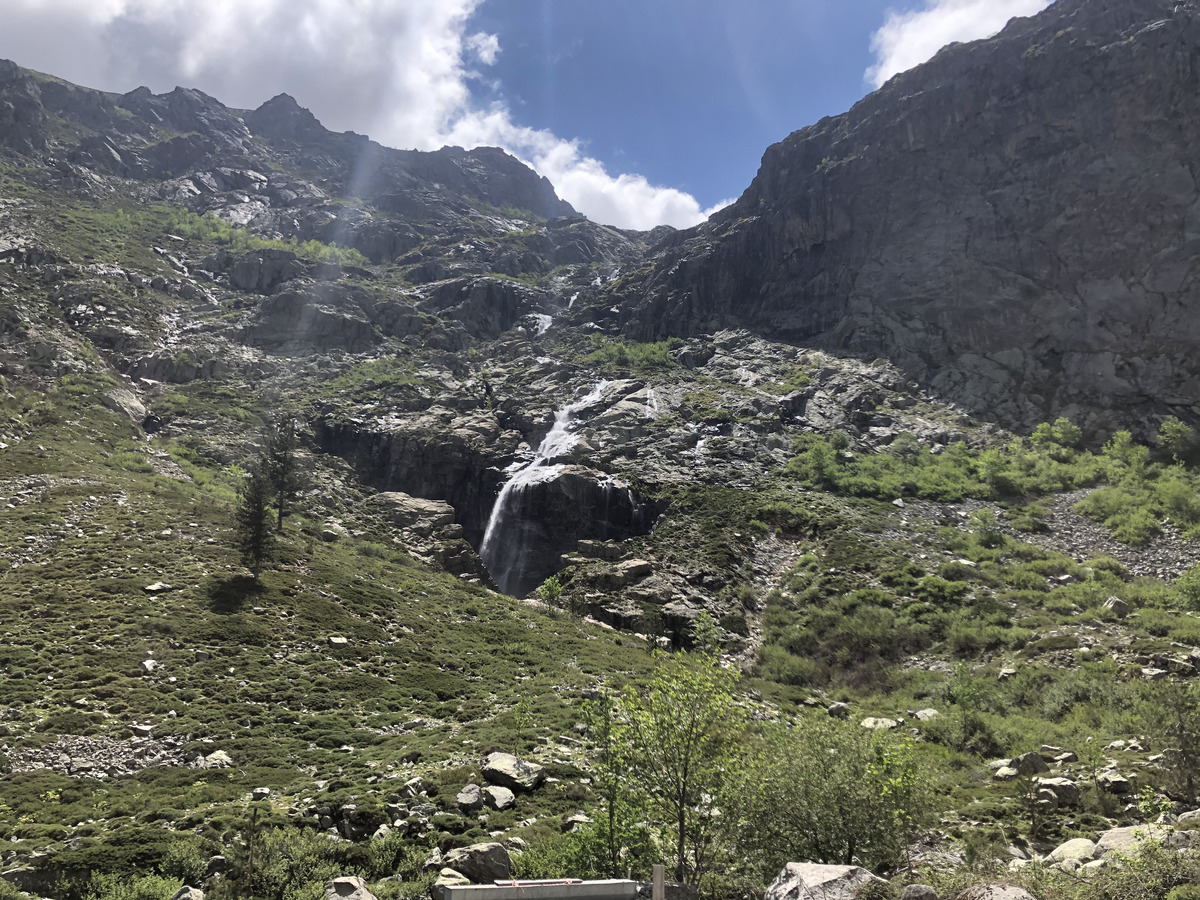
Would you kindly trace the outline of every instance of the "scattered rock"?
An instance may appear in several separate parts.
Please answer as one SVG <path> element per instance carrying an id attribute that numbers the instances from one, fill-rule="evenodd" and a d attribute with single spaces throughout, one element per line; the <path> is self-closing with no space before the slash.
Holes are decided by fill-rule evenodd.
<path id="1" fill-rule="evenodd" d="M 939 900 L 938 894 L 931 886 L 920 884 L 913 884 L 905 887 L 900 896 L 900 900 Z"/>

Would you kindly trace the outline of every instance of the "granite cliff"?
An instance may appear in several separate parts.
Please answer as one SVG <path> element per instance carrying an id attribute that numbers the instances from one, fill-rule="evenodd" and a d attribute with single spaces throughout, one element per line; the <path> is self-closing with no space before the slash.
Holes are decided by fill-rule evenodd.
<path id="1" fill-rule="evenodd" d="M 1026 428 L 1055 415 L 1071 415 L 1099 433 L 1133 417 L 1146 426 L 1167 413 L 1195 419 L 1200 392 L 1196 287 L 1200 233 L 1195 147 L 1200 136 L 1200 8 L 1177 0 L 1061 0 L 1036 17 L 1014 20 L 992 40 L 946 47 L 930 62 L 895 77 L 843 115 L 825 119 L 768 148 L 757 177 L 739 200 L 696 229 L 673 236 L 659 249 L 649 270 L 624 289 L 624 330 L 643 339 L 703 333 L 737 324 L 779 338 L 871 358 L 887 357 L 932 390 L 1012 427 Z"/>

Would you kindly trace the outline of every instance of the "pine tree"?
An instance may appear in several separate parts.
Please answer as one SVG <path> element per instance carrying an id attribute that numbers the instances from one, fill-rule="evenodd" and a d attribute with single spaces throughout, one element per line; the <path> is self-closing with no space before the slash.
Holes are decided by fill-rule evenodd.
<path id="1" fill-rule="evenodd" d="M 270 557 L 274 543 L 274 534 L 271 527 L 271 503 L 272 495 L 271 484 L 261 465 L 255 462 L 239 487 L 239 500 L 235 515 L 235 530 L 237 542 L 244 562 L 257 580 L 264 562 Z"/>
<path id="2" fill-rule="evenodd" d="M 261 462 L 271 490 L 277 517 L 277 530 L 282 533 L 286 518 L 304 486 L 304 480 L 300 471 L 297 453 L 298 445 L 294 420 L 289 417 L 281 416 L 267 421 L 264 431 L 264 443 Z"/>

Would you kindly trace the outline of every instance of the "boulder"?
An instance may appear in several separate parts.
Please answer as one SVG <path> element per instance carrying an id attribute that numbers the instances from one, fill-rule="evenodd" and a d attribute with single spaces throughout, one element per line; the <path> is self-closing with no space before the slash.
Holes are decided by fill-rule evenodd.
<path id="1" fill-rule="evenodd" d="M 178 889 L 169 900 L 204 900 L 205 895 L 203 891 L 197 888 L 189 886 L 185 884 Z"/>
<path id="2" fill-rule="evenodd" d="M 913 884 L 905 887 L 900 896 L 900 900 L 939 900 L 936 890 L 930 886 L 921 884 Z"/>
<path id="3" fill-rule="evenodd" d="M 470 880 L 452 868 L 442 868 L 431 890 L 432 900 L 443 900 L 445 893 L 444 888 L 470 885 Z"/>
<path id="4" fill-rule="evenodd" d="M 445 854 L 442 861 L 445 866 L 464 876 L 474 883 L 485 884 L 498 880 L 505 880 L 511 878 L 511 861 L 508 850 L 501 844 L 496 842 L 489 842 L 454 849 Z"/>
<path id="5" fill-rule="evenodd" d="M 483 776 L 491 783 L 517 791 L 533 791 L 545 780 L 545 771 L 542 766 L 518 758 L 512 754 L 496 752 L 487 757 L 483 770 Z"/>
<path id="6" fill-rule="evenodd" d="M 1130 611 L 1130 607 L 1127 602 L 1113 595 L 1103 604 L 1104 608 L 1111 610 L 1119 619 L 1123 619 L 1127 617 Z"/>
<path id="7" fill-rule="evenodd" d="M 324 894 L 324 900 L 376 900 L 368 888 L 367 883 L 359 876 L 348 876 L 336 878 L 326 883 Z"/>
<path id="8" fill-rule="evenodd" d="M 131 391 L 125 389 L 118 388 L 107 391 L 102 397 L 102 402 L 108 408 L 114 411 L 126 415 L 133 424 L 140 424 L 147 417 L 147 409 Z"/>
<path id="9" fill-rule="evenodd" d="M 868 717 L 861 721 L 861 727 L 870 730 L 882 730 L 886 731 L 895 729 L 902 723 L 892 718 Z"/>
<path id="10" fill-rule="evenodd" d="M 1168 835 L 1168 830 L 1161 825 L 1144 825 L 1115 828 L 1103 833 L 1097 841 L 1095 856 L 1100 857 L 1115 853 L 1125 855 L 1133 854 L 1141 842 L 1148 840 L 1164 840 Z"/>
<path id="11" fill-rule="evenodd" d="M 847 719 L 850 713 L 850 708 L 848 704 L 841 702 L 834 702 L 827 707 L 827 711 L 828 715 L 834 718 Z"/>
<path id="12" fill-rule="evenodd" d="M 482 807 L 484 802 L 483 793 L 479 785 L 473 784 L 468 784 L 462 790 L 458 792 L 456 799 L 456 805 L 462 812 L 468 812 L 477 810 Z"/>
<path id="13" fill-rule="evenodd" d="M 1112 771 L 1107 771 L 1101 773 L 1096 779 L 1097 786 L 1102 792 L 1120 795 L 1125 795 L 1133 792 L 1134 786 L 1131 780 L 1118 772 Z"/>
<path id="14" fill-rule="evenodd" d="M 1064 806 L 1073 806 L 1078 804 L 1080 799 L 1080 789 L 1076 783 L 1068 779 L 1059 777 L 1060 778 L 1038 778 L 1037 783 L 1039 790 L 1044 789 L 1053 792 L 1058 804 Z"/>
<path id="15" fill-rule="evenodd" d="M 809 863 L 788 863 L 767 889 L 763 900 L 858 900 L 871 884 L 887 884 L 863 868 L 855 866 L 834 866 Z"/>
<path id="16" fill-rule="evenodd" d="M 1031 751 L 1015 758 L 1010 762 L 1011 767 L 1017 770 L 1020 775 L 1029 776 L 1048 772 L 1049 768 L 1039 753 Z"/>
<path id="17" fill-rule="evenodd" d="M 515 802 L 515 796 L 513 792 L 505 787 L 494 785 L 489 785 L 483 788 L 484 801 L 487 806 L 499 811 L 505 810 L 513 806 Z"/>
<path id="18" fill-rule="evenodd" d="M 217 750 L 206 756 L 201 756 L 191 762 L 190 767 L 200 769 L 212 769 L 227 768 L 233 765 L 233 760 L 225 750 Z"/>
<path id="19" fill-rule="evenodd" d="M 1054 849 L 1049 855 L 1049 859 L 1055 862 L 1063 862 L 1069 860 L 1084 862 L 1089 861 L 1095 858 L 1097 849 L 1096 843 L 1083 837 L 1065 842 Z"/>
<path id="20" fill-rule="evenodd" d="M 306 274 L 307 268 L 292 252 L 279 249 L 262 249 L 247 253 L 235 262 L 229 271 L 229 279 L 231 287 L 241 290 L 268 295 L 285 282 L 293 280 Z"/>

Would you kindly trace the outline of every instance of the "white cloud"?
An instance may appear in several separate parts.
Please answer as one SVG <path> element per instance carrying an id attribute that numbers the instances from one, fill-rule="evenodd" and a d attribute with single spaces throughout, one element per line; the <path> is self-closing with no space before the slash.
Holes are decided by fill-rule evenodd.
<path id="1" fill-rule="evenodd" d="M 498 37 L 494 34 L 476 33 L 468 38 L 466 42 L 467 48 L 474 53 L 481 63 L 485 65 L 494 65 L 500 53 L 500 46 Z"/>
<path id="2" fill-rule="evenodd" d="M 947 44 L 957 41 L 965 42 L 989 37 L 999 32 L 1012 17 L 1034 15 L 1049 6 L 1052 0 L 925 0 L 925 9 L 907 12 L 889 11 L 884 24 L 872 35 L 871 48 L 877 61 L 864 75 L 877 88 L 896 74 L 909 69 L 929 59 Z"/>
<path id="3" fill-rule="evenodd" d="M 159 92 L 180 85 L 199 88 L 235 108 L 253 108 L 280 92 L 288 92 L 332 129 L 361 131 L 390 146 L 431 150 L 446 144 L 503 146 L 552 180 L 561 196 L 597 222 L 642 229 L 665 223 L 685 227 L 703 220 L 707 212 L 686 192 L 652 185 L 640 175 L 612 175 L 574 141 L 520 126 L 504 104 L 481 109 L 472 103 L 469 83 L 481 75 L 471 67 L 493 65 L 502 49 L 496 35 L 466 32 L 471 15 L 482 0 L 117 0 L 4 0 L 4 27 L 0 36 L 0 56 L 94 87 L 125 92 L 142 83 Z"/>

